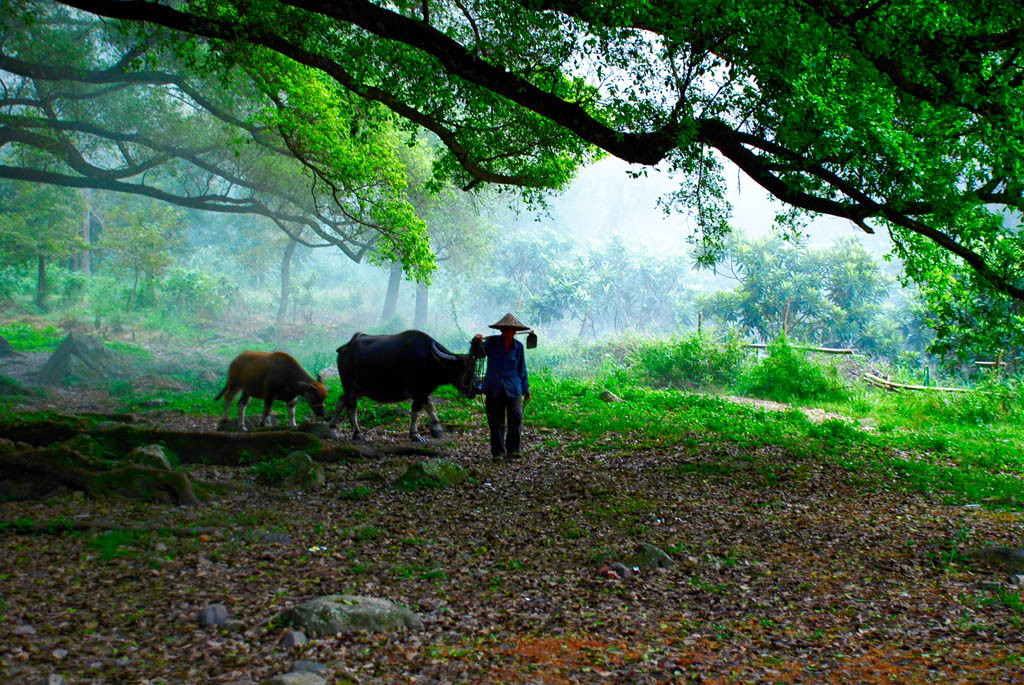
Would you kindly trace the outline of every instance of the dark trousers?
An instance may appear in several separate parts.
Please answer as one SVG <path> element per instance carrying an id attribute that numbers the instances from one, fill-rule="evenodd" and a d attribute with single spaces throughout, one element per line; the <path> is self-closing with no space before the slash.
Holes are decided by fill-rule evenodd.
<path id="1" fill-rule="evenodd" d="M 521 449 L 521 430 L 523 415 L 522 397 L 508 397 L 504 395 L 500 397 L 486 397 L 485 404 L 486 415 L 490 432 L 490 443 L 492 456 L 500 456 L 519 453 Z M 507 418 L 507 435 L 506 432 L 506 416 Z"/>

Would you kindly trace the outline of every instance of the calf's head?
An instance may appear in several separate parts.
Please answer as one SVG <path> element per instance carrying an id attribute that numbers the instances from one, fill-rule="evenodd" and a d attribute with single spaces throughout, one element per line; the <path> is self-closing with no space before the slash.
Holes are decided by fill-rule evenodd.
<path id="1" fill-rule="evenodd" d="M 327 390 L 322 381 L 322 376 L 318 374 L 315 382 L 301 382 L 298 386 L 302 396 L 310 407 L 313 412 L 319 419 L 326 419 L 325 404 L 327 396 Z"/>

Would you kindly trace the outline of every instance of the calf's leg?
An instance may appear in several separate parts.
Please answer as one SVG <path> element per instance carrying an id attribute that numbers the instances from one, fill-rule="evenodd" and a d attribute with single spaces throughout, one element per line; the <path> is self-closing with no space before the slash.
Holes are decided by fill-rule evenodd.
<path id="1" fill-rule="evenodd" d="M 223 413 L 221 419 L 222 422 L 227 422 L 229 419 L 229 411 L 232 401 L 239 391 L 237 388 L 235 389 L 227 389 L 225 396 L 225 404 Z"/>
<path id="2" fill-rule="evenodd" d="M 244 390 L 238 402 L 238 411 L 239 431 L 246 431 L 247 429 L 245 425 L 245 410 L 251 398 Z"/>
<path id="3" fill-rule="evenodd" d="M 290 427 L 296 427 L 297 425 L 295 417 L 296 407 L 299 398 L 297 396 L 286 404 L 288 414 L 289 422 Z"/>
<path id="4" fill-rule="evenodd" d="M 264 402 L 263 411 L 260 423 L 260 428 L 266 426 L 268 417 L 271 411 L 273 402 L 276 397 L 268 392 L 264 398 Z"/>

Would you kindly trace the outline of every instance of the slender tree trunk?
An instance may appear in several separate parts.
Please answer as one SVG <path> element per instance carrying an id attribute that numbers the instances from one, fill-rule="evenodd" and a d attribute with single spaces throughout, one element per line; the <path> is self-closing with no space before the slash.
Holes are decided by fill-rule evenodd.
<path id="1" fill-rule="evenodd" d="M 134 275 L 133 285 L 131 290 L 128 309 L 130 310 L 134 310 L 135 305 L 137 297 L 138 285 L 140 277 L 140 271 L 136 268 Z"/>
<path id="2" fill-rule="evenodd" d="M 91 244 L 91 228 L 92 214 L 89 202 L 91 194 L 91 189 L 84 189 L 83 194 L 85 209 L 81 227 L 79 232 L 80 236 L 87 244 Z M 91 261 L 90 248 L 87 247 L 74 256 L 74 270 L 86 273 L 87 275 L 91 273 Z"/>
<path id="3" fill-rule="evenodd" d="M 397 303 L 402 273 L 402 266 L 401 262 L 397 261 L 392 263 L 384 305 L 381 317 L 381 322 L 387 322 L 391 320 L 395 317 L 397 310 Z"/>
<path id="4" fill-rule="evenodd" d="M 421 282 L 417 284 L 414 324 L 414 328 L 424 330 L 428 327 L 429 290 L 427 285 Z"/>
<path id="5" fill-rule="evenodd" d="M 44 302 L 47 289 L 47 264 L 45 256 L 39 256 L 38 261 L 36 304 L 40 309 L 44 306 Z"/>
<path id="6" fill-rule="evenodd" d="M 288 307 L 290 291 L 290 270 L 292 258 L 299 241 L 291 239 L 286 248 L 283 255 L 281 265 L 281 292 L 276 321 L 279 326 L 284 322 Z"/>

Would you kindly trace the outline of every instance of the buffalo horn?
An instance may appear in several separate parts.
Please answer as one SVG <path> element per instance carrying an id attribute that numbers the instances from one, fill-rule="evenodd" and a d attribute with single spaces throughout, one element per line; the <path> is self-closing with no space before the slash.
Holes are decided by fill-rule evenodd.
<path id="1" fill-rule="evenodd" d="M 453 361 L 457 360 L 457 357 L 451 354 L 444 351 L 438 346 L 436 342 L 432 342 L 432 347 L 434 354 L 441 358 L 446 360 Z"/>

